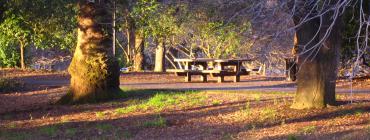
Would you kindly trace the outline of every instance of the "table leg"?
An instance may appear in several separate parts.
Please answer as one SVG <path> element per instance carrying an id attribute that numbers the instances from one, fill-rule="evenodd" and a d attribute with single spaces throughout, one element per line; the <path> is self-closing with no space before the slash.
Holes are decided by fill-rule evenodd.
<path id="1" fill-rule="evenodd" d="M 233 82 L 234 81 L 235 82 L 240 82 L 240 75 L 237 74 L 234 78 Z"/>
<path id="2" fill-rule="evenodd" d="M 207 74 L 202 74 L 201 77 L 201 81 L 203 82 L 207 82 Z"/>
<path id="3" fill-rule="evenodd" d="M 224 76 L 219 76 L 218 79 L 218 83 L 220 83 L 224 82 Z"/>
<path id="4" fill-rule="evenodd" d="M 185 62 L 185 70 L 191 70 L 191 63 L 187 62 Z"/>
<path id="5" fill-rule="evenodd" d="M 186 74 L 185 81 L 186 82 L 191 82 L 191 74 L 189 72 Z"/>
<path id="6" fill-rule="evenodd" d="M 236 66 L 235 65 L 234 70 L 236 74 L 233 81 L 236 82 L 240 82 L 240 73 L 239 75 L 240 71 L 241 62 L 238 62 Z"/>

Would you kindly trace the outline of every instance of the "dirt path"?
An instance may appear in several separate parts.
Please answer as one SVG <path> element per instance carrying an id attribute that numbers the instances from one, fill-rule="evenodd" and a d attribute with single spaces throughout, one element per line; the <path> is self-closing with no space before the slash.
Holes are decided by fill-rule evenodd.
<path id="1" fill-rule="evenodd" d="M 296 84 L 291 82 L 284 81 L 284 78 L 280 77 L 243 76 L 240 83 L 233 83 L 230 77 L 226 78 L 226 83 L 217 83 L 215 78 L 209 78 L 210 82 L 206 83 L 202 83 L 199 78 L 195 77 L 194 82 L 190 83 L 183 82 L 183 78 L 170 74 L 146 73 L 132 73 L 130 74 L 121 74 L 121 86 L 126 89 L 150 90 L 161 89 L 188 90 L 205 90 L 210 91 L 214 90 L 235 91 L 273 91 L 294 93 L 296 89 Z M 33 75 L 23 75 L 17 78 L 21 81 L 24 82 L 27 87 L 15 93 L 4 94 L 0 94 L 0 107 L 0 113 L 4 112 L 21 111 L 32 109 L 36 109 L 56 101 L 67 92 L 69 83 L 70 76 L 63 74 L 37 74 Z M 350 89 L 347 84 L 342 82 L 338 84 L 337 93 L 350 94 Z M 355 87 L 352 93 L 370 93 L 370 88 L 359 88 Z"/>
<path id="2" fill-rule="evenodd" d="M 283 77 L 272 77 L 250 76 L 245 76 L 241 78 L 241 82 L 233 83 L 231 77 L 227 77 L 225 83 L 217 83 L 215 78 L 209 78 L 209 82 L 205 83 L 200 81 L 200 76 L 193 78 L 195 82 L 188 83 L 183 81 L 183 77 L 178 77 L 172 74 L 144 73 L 133 73 L 129 74 L 121 74 L 121 86 L 125 88 L 134 89 L 164 89 L 187 90 L 246 90 L 269 91 L 284 91 L 291 92 L 296 90 L 296 84 L 293 82 L 289 82 L 285 81 Z M 22 79 L 27 85 L 31 85 L 38 88 L 36 89 L 48 89 L 64 87 L 69 85 L 69 81 L 70 77 L 67 75 L 46 75 L 48 76 L 43 76 L 23 77 Z M 342 82 L 338 83 L 337 90 L 338 93 L 351 93 L 351 89 L 348 82 Z M 365 87 L 354 87 L 352 93 L 370 93 L 370 86 L 366 85 Z"/>

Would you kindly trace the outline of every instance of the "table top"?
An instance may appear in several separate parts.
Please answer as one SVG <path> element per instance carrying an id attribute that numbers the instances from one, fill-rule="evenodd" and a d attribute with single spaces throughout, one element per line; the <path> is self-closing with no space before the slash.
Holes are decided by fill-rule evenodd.
<path id="1" fill-rule="evenodd" d="M 253 59 L 242 58 L 234 59 L 220 59 L 204 58 L 193 58 L 191 59 L 174 59 L 175 62 L 234 62 L 249 61 L 253 61 Z"/>

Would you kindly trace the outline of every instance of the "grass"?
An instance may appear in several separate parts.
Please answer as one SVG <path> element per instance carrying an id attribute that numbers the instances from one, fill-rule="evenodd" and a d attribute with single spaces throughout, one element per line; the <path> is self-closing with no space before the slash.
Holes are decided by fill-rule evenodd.
<path id="1" fill-rule="evenodd" d="M 118 134 L 120 134 L 119 138 L 120 136 L 120 138 L 129 139 L 133 137 L 133 136 L 130 132 L 126 131 L 123 132 Z"/>
<path id="2" fill-rule="evenodd" d="M 262 120 L 271 119 L 275 120 L 277 116 L 277 111 L 271 108 L 265 108 L 260 111 L 260 116 Z"/>
<path id="3" fill-rule="evenodd" d="M 0 130 L 0 139 L 3 140 L 1 139 L 8 140 L 23 140 L 28 139 L 32 136 L 28 133 L 22 132 L 1 132 Z"/>
<path id="4" fill-rule="evenodd" d="M 138 111 L 140 110 L 141 111 L 154 110 L 155 112 L 159 112 L 164 110 L 167 108 L 175 106 L 190 107 L 191 107 L 204 104 L 207 97 L 196 94 L 200 92 L 190 91 L 184 91 L 186 92 L 179 91 L 175 92 L 175 91 L 160 91 L 154 94 L 155 95 L 148 99 L 140 100 L 142 101 L 136 100 L 128 100 L 127 103 L 129 105 L 123 108 L 119 108 L 115 110 L 115 114 L 116 114 L 120 115 Z"/>
<path id="5" fill-rule="evenodd" d="M 95 114 L 97 118 L 103 118 L 105 115 L 105 113 L 103 112 L 96 112 Z"/>
<path id="6" fill-rule="evenodd" d="M 310 125 L 312 126 L 307 126 L 303 127 L 301 131 L 302 131 L 303 134 L 309 134 L 313 133 L 316 129 L 316 126 Z"/>
<path id="7" fill-rule="evenodd" d="M 70 137 L 72 137 L 76 135 L 77 131 L 77 129 L 75 128 L 69 128 L 65 130 L 65 134 Z"/>
<path id="8" fill-rule="evenodd" d="M 289 134 L 287 140 L 298 140 L 297 136 L 294 134 Z"/>
<path id="9" fill-rule="evenodd" d="M 248 115 L 252 114 L 252 111 L 250 105 L 250 101 L 247 101 L 244 109 L 243 110 L 243 114 L 244 112 L 247 116 Z"/>
<path id="10" fill-rule="evenodd" d="M 96 129 L 97 129 L 101 131 L 109 131 L 114 129 L 114 126 L 110 124 L 98 124 L 96 125 Z"/>
<path id="11" fill-rule="evenodd" d="M 357 111 L 356 109 L 354 113 L 355 115 L 356 116 L 360 116 L 366 111 L 359 109 Z"/>
<path id="12" fill-rule="evenodd" d="M 261 95 L 259 94 L 255 94 L 253 95 L 254 99 L 257 103 L 260 102 L 261 98 Z"/>
<path id="13" fill-rule="evenodd" d="M 17 127 L 16 123 L 10 123 L 8 126 L 8 128 L 13 129 L 11 128 L 16 128 Z"/>
<path id="14" fill-rule="evenodd" d="M 215 105 L 220 105 L 222 101 L 218 100 L 213 100 L 212 103 L 212 105 L 217 106 Z"/>
<path id="15" fill-rule="evenodd" d="M 43 127 L 39 129 L 40 133 L 48 136 L 53 137 L 57 134 L 58 128 L 55 126 L 46 126 L 48 127 Z"/>
<path id="16" fill-rule="evenodd" d="M 159 116 L 159 117 L 151 121 L 147 121 L 142 124 L 142 126 L 147 127 L 165 127 L 167 126 L 167 122 L 166 121 L 163 117 Z"/>
<path id="17" fill-rule="evenodd" d="M 221 139 L 222 140 L 232 140 L 233 139 L 231 134 L 228 133 L 224 135 L 223 136 Z"/>

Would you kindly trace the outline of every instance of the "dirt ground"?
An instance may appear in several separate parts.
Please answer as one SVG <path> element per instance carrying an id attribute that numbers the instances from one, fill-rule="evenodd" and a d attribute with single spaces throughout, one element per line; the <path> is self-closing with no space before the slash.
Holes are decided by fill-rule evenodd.
<path id="1" fill-rule="evenodd" d="M 354 94 L 349 94 L 349 82 L 342 80 L 338 80 L 338 93 L 337 98 L 340 104 L 326 109 L 304 110 L 298 110 L 290 109 L 296 86 L 294 83 L 284 81 L 281 77 L 244 76 L 241 83 L 228 82 L 220 84 L 213 79 L 208 83 L 202 83 L 198 81 L 191 83 L 184 83 L 182 77 L 177 77 L 171 74 L 137 73 L 121 74 L 121 86 L 130 93 L 128 98 L 115 100 L 104 103 L 64 106 L 51 104 L 59 99 L 68 90 L 69 78 L 68 74 L 47 72 L 30 71 L 24 72 L 16 70 L 3 70 L 1 74 L 5 77 L 11 77 L 25 83 L 25 86 L 15 92 L 0 94 L 0 140 L 5 139 L 357 139 L 370 140 L 370 85 L 369 79 L 360 79 L 353 84 Z M 156 100 L 158 94 L 180 94 L 172 98 L 175 101 L 156 108 L 157 104 L 151 104 L 151 100 Z M 148 105 L 149 108 L 136 108 L 138 104 Z M 192 94 L 186 94 L 187 90 L 199 90 Z"/>

